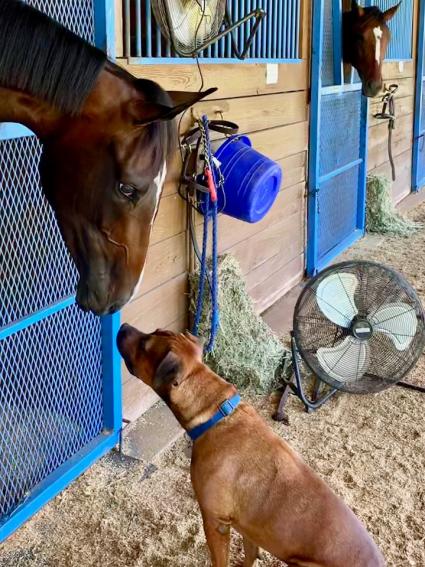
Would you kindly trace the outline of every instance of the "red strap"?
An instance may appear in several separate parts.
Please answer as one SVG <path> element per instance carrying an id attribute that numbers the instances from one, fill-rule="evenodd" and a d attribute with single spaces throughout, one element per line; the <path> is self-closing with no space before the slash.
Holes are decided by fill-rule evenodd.
<path id="1" fill-rule="evenodd" d="M 205 176 L 207 180 L 209 191 L 210 193 L 210 197 L 213 203 L 217 201 L 217 193 L 212 173 L 210 169 L 209 168 L 205 168 Z"/>

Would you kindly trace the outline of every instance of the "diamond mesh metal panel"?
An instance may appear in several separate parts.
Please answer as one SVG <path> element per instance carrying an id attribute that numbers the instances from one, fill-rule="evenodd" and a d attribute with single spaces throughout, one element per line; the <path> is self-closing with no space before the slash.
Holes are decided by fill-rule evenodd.
<path id="1" fill-rule="evenodd" d="M 333 61 L 334 57 L 333 38 L 333 15 L 332 0 L 324 0 L 323 40 L 323 46 L 322 67 L 321 71 L 322 83 L 323 86 L 330 86 L 334 84 L 334 74 Z"/>
<path id="2" fill-rule="evenodd" d="M 98 436 L 103 427 L 103 362 L 101 324 L 100 319 L 73 307 L 68 307 L 0 340 L 0 527 L 12 512 L 30 496 L 33 489 L 50 474 Z M 54 215 L 41 191 L 38 170 L 41 147 L 35 136 L 0 141 L 0 330 L 74 293 L 76 281 L 76 272 L 59 232 Z M 29 0 L 30 4 L 44 11 L 89 41 L 94 42 L 93 0 Z"/>
<path id="3" fill-rule="evenodd" d="M 65 26 L 72 31 L 88 41 L 94 44 L 94 35 L 93 0 L 23 0 L 28 4 L 42 11 Z"/>
<path id="4" fill-rule="evenodd" d="M 40 142 L 34 137 L 26 137 L 0 142 L 0 327 L 4 326 L 74 293 L 76 281 L 76 273 L 58 229 L 54 215 L 41 190 L 39 181 L 38 166 L 41 150 Z"/>
<path id="5" fill-rule="evenodd" d="M 0 520 L 7 515 L 22 501 L 32 488 L 94 438 L 102 430 L 102 374 L 100 320 L 91 315 L 84 314 L 74 305 L 1 341 L 0 342 Z"/>
<path id="6" fill-rule="evenodd" d="M 359 168 L 358 166 L 332 178 L 321 186 L 318 197 L 319 201 L 319 233 L 318 237 L 319 247 L 319 256 L 323 256 L 356 230 L 357 224 L 359 173 Z"/>
<path id="7" fill-rule="evenodd" d="M 360 128 L 359 128 L 361 117 L 361 93 L 357 91 L 322 96 L 321 109 L 320 152 L 320 175 L 324 175 L 352 162 L 359 158 L 360 154 Z"/>

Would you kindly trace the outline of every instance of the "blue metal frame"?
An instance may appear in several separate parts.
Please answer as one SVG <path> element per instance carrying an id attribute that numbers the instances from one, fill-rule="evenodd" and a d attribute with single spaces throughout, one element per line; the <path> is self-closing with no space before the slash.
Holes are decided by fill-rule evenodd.
<path id="1" fill-rule="evenodd" d="M 313 12 L 311 78 L 311 101 L 310 126 L 308 200 L 307 211 L 308 218 L 307 231 L 306 269 L 309 276 L 314 275 L 325 267 L 339 254 L 364 235 L 365 227 L 367 156 L 368 110 L 368 98 L 362 97 L 361 105 L 360 140 L 360 158 L 323 175 L 320 172 L 320 144 L 323 96 L 328 95 L 345 93 L 361 90 L 361 84 L 344 84 L 341 37 L 342 13 L 342 5 L 341 0 L 331 0 L 334 14 L 333 25 L 333 56 L 334 86 L 323 87 L 322 82 L 323 43 L 324 29 L 324 0 L 313 0 Z M 338 175 L 355 167 L 359 167 L 359 183 L 357 197 L 357 228 L 333 248 L 319 257 L 319 231 L 320 221 L 319 198 L 321 188 L 323 184 Z"/>
<path id="2" fill-rule="evenodd" d="M 417 52 L 416 75 L 415 104 L 414 127 L 413 157 L 412 172 L 412 191 L 416 192 L 422 189 L 425 185 L 425 168 L 421 175 L 420 166 L 421 151 L 425 142 L 425 130 L 422 126 L 422 119 L 425 109 L 423 104 L 424 96 L 425 66 L 425 0 L 420 0 L 418 34 Z"/>
<path id="3" fill-rule="evenodd" d="M 116 336 L 120 323 L 120 314 L 101 317 L 103 368 L 103 431 L 85 447 L 47 477 L 31 491 L 30 496 L 15 509 L 7 521 L 0 526 L 0 543 L 18 528 L 50 500 L 65 488 L 98 459 L 105 454 L 119 442 L 122 424 L 120 356 L 116 344 Z M 101 48 L 107 48 L 110 56 L 114 53 L 113 40 L 113 3 L 106 0 L 94 0 L 95 13 L 96 41 Z M 68 297 L 0 330 L 0 341 L 74 304 L 76 298 Z M 0 139 L 4 139 L 32 135 L 30 131 L 22 126 L 14 124 L 3 124 L 0 129 Z"/>

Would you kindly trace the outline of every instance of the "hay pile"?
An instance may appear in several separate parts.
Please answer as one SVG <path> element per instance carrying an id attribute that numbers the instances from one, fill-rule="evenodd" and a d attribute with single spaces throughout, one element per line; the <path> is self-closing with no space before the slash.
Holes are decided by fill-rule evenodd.
<path id="1" fill-rule="evenodd" d="M 241 270 L 235 258 L 230 255 L 220 256 L 218 269 L 219 285 L 220 326 L 213 352 L 205 356 L 205 362 L 217 373 L 240 388 L 249 389 L 256 392 L 268 392 L 282 383 L 282 374 L 289 371 L 290 355 L 278 338 L 263 320 L 255 313 L 252 301 L 247 291 Z M 209 332 L 210 310 L 209 294 L 206 293 L 200 327 L 200 337 L 208 337 Z M 194 314 L 200 272 L 195 272 L 190 277 L 190 309 Z"/>
<path id="2" fill-rule="evenodd" d="M 366 227 L 368 232 L 384 234 L 389 234 L 401 236 L 408 236 L 422 228 L 422 224 L 409 219 L 405 218 L 397 212 L 392 201 L 390 180 L 383 176 L 372 176 L 367 177 L 367 188 Z"/>

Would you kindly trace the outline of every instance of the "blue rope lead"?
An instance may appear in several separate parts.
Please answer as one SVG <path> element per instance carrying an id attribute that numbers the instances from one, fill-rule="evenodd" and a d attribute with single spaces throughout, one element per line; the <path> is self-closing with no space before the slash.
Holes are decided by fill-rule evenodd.
<path id="1" fill-rule="evenodd" d="M 205 281 L 207 278 L 207 253 L 209 219 L 212 218 L 212 252 L 211 287 L 210 291 L 211 295 L 211 310 L 210 333 L 209 340 L 205 348 L 206 354 L 213 350 L 219 327 L 218 284 L 218 225 L 217 218 L 218 214 L 217 199 L 213 199 L 211 194 L 206 192 L 205 196 L 203 214 L 204 214 L 203 237 L 203 241 L 201 261 L 198 291 L 193 329 L 193 334 L 197 336 L 199 333 L 199 328 L 203 309 L 205 290 Z M 204 114 L 201 120 L 201 124 L 204 135 L 204 152 L 206 167 L 210 169 L 214 186 L 217 187 L 216 178 L 216 167 L 214 163 L 209 134 L 208 119 Z"/>

